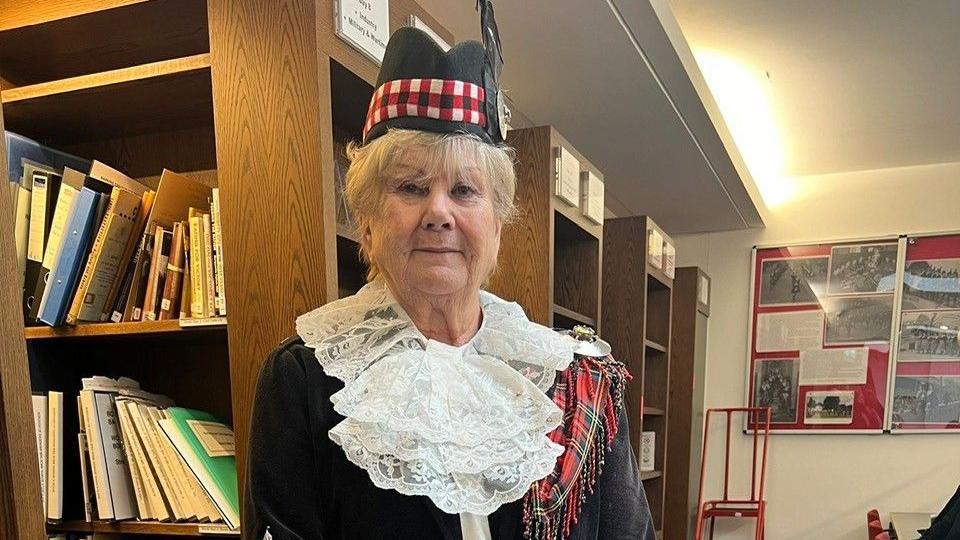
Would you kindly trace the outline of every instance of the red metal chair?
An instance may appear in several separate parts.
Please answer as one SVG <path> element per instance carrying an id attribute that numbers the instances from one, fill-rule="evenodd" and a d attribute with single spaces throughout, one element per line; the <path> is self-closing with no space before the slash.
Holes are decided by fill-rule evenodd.
<path id="1" fill-rule="evenodd" d="M 877 535 L 873 540 L 891 540 L 891 536 L 890 536 L 889 532 L 884 531 Z"/>
<path id="2" fill-rule="evenodd" d="M 715 519 L 719 517 L 732 518 L 756 518 L 755 540 L 763 540 L 764 534 L 766 501 L 764 497 L 764 492 L 768 444 L 771 412 L 769 407 L 742 407 L 730 408 L 707 409 L 705 422 L 695 540 L 703 540 L 705 520 L 710 519 L 710 540 L 713 538 Z M 751 472 L 751 486 L 749 498 L 731 498 L 729 494 L 731 422 L 733 413 L 745 413 L 752 429 L 753 449 Z M 708 438 L 711 416 L 715 413 L 725 414 L 726 418 L 726 427 L 723 494 L 721 499 L 704 500 L 704 487 L 706 472 Z M 762 439 L 762 449 L 758 452 L 758 445 Z"/>
<path id="3" fill-rule="evenodd" d="M 878 535 L 885 531 L 884 530 L 882 524 L 878 519 L 868 521 L 868 540 L 875 540 Z"/>

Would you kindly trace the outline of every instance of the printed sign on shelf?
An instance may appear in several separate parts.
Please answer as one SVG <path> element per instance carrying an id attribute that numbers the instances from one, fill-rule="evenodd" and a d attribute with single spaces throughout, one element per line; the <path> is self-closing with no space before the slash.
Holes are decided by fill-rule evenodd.
<path id="1" fill-rule="evenodd" d="M 389 23 L 389 7 L 388 0 L 337 0 L 336 25 L 336 34 L 345 41 L 379 65 L 382 61 L 390 34 Z"/>

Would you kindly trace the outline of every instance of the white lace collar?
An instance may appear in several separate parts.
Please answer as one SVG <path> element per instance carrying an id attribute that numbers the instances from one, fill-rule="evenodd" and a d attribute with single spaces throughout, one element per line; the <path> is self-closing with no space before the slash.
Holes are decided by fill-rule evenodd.
<path id="1" fill-rule="evenodd" d="M 562 412 L 545 393 L 552 387 L 557 372 L 568 367 L 578 342 L 528 320 L 521 307 L 482 290 L 479 297 L 484 316 L 478 333 L 464 346 L 454 347 L 423 337 L 381 279 L 365 285 L 357 294 L 332 302 L 297 318 L 297 333 L 313 351 L 326 373 L 343 381 L 346 386 L 330 398 L 335 410 L 346 418 L 328 432 L 353 463 L 366 470 L 375 485 L 409 495 L 426 495 L 444 512 L 488 515 L 503 504 L 521 498 L 532 483 L 550 473 L 563 449 L 546 436 L 562 422 Z"/>

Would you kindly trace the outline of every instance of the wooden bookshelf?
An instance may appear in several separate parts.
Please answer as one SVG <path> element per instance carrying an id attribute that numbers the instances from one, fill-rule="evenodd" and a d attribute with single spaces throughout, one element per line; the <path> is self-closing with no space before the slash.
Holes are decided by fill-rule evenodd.
<path id="1" fill-rule="evenodd" d="M 646 494 L 656 528 L 662 528 L 664 521 L 664 499 L 667 476 L 667 426 L 671 412 L 668 393 L 671 326 L 671 302 L 673 282 L 663 271 L 651 265 L 648 260 L 650 230 L 657 230 L 665 241 L 673 242 L 648 216 L 607 219 L 604 224 L 603 264 L 603 336 L 611 345 L 615 356 L 625 363 L 633 376 L 626 392 L 631 443 L 637 456 L 641 456 L 641 435 L 643 431 L 653 431 L 655 435 L 654 463 L 655 473 L 641 473 Z"/>
<path id="2" fill-rule="evenodd" d="M 562 145 L 578 159 L 582 171 L 590 171 L 602 179 L 601 172 L 551 126 L 512 130 L 508 134 L 506 143 L 516 150 L 517 191 L 516 201 L 522 218 L 503 229 L 498 272 L 491 280 L 490 290 L 501 297 L 518 302 L 531 320 L 547 326 L 569 328 L 577 324 L 586 324 L 602 332 L 600 295 L 602 262 L 603 226 L 586 219 L 577 207 L 569 206 L 554 195 L 554 180 L 556 172 L 554 149 Z"/>
<path id="3" fill-rule="evenodd" d="M 704 392 L 704 377 L 706 365 L 706 347 L 708 318 L 710 313 L 709 298 L 710 277 L 701 269 L 696 267 L 677 268 L 672 306 L 669 395 L 670 415 L 667 430 L 667 443 L 671 454 L 666 467 L 668 481 L 664 509 L 664 531 L 668 538 L 686 538 L 696 515 L 699 490 L 700 461 L 703 438 Z"/>
<path id="4" fill-rule="evenodd" d="M 114 522 L 105 522 L 99 521 L 89 522 L 77 520 L 72 520 L 46 526 L 49 533 L 91 533 L 137 535 L 190 536 L 208 536 L 213 537 L 236 538 L 240 536 L 239 531 L 229 529 L 223 524 L 171 523 L 128 521 Z"/>
<path id="5" fill-rule="evenodd" d="M 279 10 L 273 2 L 237 2 L 230 0 L 10 0 L 0 12 L 0 129 L 6 128 L 67 152 L 102 161 L 144 182 L 153 182 L 165 167 L 220 188 L 224 254 L 230 323 L 211 327 L 183 328 L 174 322 L 85 325 L 70 329 L 24 328 L 18 309 L 0 312 L 0 513 L 0 538 L 40 538 L 46 532 L 101 532 L 116 535 L 201 536 L 204 528 L 195 524 L 83 523 L 77 507 L 79 493 L 67 481 L 64 524 L 44 526 L 37 478 L 36 459 L 30 390 L 59 389 L 69 398 L 88 375 L 131 376 L 148 390 L 169 395 L 182 405 L 206 410 L 233 422 L 242 498 L 250 411 L 260 367 L 276 344 L 294 333 L 295 317 L 362 285 L 366 271 L 356 255 L 357 239 L 336 227 L 334 176 L 335 139 L 357 140 L 378 67 L 333 34 L 334 0 L 292 0 Z M 10 276 L 17 274 L 10 201 L 0 197 L 0 270 Z M 390 27 L 395 30 L 415 14 L 451 43 L 455 38 L 412 0 L 390 2 Z M 15 280 L 0 282 L 0 298 L 7 306 L 21 303 Z M 65 479 L 78 479 L 76 452 L 65 456 Z M 0 171 L 6 171 L 4 150 L 0 148 Z"/>
<path id="6" fill-rule="evenodd" d="M 645 482 L 647 481 L 656 479 L 662 477 L 663 472 L 655 470 L 653 471 L 641 471 L 640 474 L 641 481 Z"/>

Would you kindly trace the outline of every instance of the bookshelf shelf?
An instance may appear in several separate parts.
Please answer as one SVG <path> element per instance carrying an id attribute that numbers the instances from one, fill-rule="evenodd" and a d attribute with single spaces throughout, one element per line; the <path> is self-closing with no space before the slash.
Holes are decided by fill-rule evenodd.
<path id="1" fill-rule="evenodd" d="M 23 86 L 168 59 L 188 56 L 209 51 L 209 45 L 206 3 L 202 0 L 92 0 L 81 2 L 44 2 L 33 9 L 12 7 L 0 14 L 0 78 L 9 86 Z"/>
<path id="2" fill-rule="evenodd" d="M 5 128 L 39 140 L 50 140 L 63 144 L 91 138 L 96 139 L 208 127 L 214 123 L 209 54 L 198 55 L 159 62 L 1 91 Z"/>
<path id="3" fill-rule="evenodd" d="M 553 313 L 562 317 L 580 324 L 584 324 L 594 328 L 596 327 L 596 320 L 571 309 L 569 309 L 558 304 L 553 304 Z"/>
<path id="4" fill-rule="evenodd" d="M 28 100 L 32 100 L 74 92 L 127 83 L 153 78 L 206 69 L 210 68 L 210 55 L 205 53 L 190 56 L 138 65 L 97 73 L 83 75 L 25 86 L 6 89 L 0 92 L 0 100 L 5 105 Z"/>
<path id="5" fill-rule="evenodd" d="M 647 339 L 645 342 L 645 347 L 652 350 L 663 353 L 667 353 L 667 347 L 661 344 L 651 340 Z"/>
<path id="6" fill-rule="evenodd" d="M 646 407 L 645 405 L 643 412 L 644 417 L 651 416 L 664 416 L 665 412 L 662 408 L 654 407 Z"/>
<path id="7" fill-rule="evenodd" d="M 239 531 L 227 529 L 225 526 L 213 524 L 178 523 L 140 522 L 135 521 L 107 522 L 98 521 L 88 522 L 77 520 L 72 520 L 57 524 L 47 524 L 47 533 L 113 533 L 151 535 L 206 537 L 228 537 L 239 538 Z"/>
<path id="8" fill-rule="evenodd" d="M 662 477 L 662 471 L 640 471 L 641 481 L 645 481 L 651 480 Z"/>
<path id="9" fill-rule="evenodd" d="M 94 337 L 123 336 L 194 332 L 222 332 L 226 330 L 226 321 L 220 324 L 207 324 L 195 326 L 182 326 L 178 320 L 165 320 L 163 321 L 145 321 L 114 323 L 96 323 L 73 326 L 55 327 L 29 327 L 24 330 L 25 338 L 29 341 Z"/>

